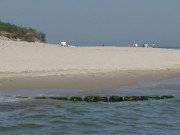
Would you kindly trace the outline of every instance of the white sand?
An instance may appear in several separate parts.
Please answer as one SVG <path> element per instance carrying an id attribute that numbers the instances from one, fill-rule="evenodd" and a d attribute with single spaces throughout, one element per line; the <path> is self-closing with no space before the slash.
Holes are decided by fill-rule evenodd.
<path id="1" fill-rule="evenodd" d="M 124 71 L 133 70 L 155 70 L 180 69 L 180 50 L 170 49 L 148 48 L 144 48 L 138 47 L 140 48 L 116 47 L 59 47 L 58 45 L 54 45 L 39 43 L 29 43 L 25 42 L 15 41 L 0 40 L 0 73 L 11 72 L 25 72 L 23 73 L 32 72 L 40 72 L 42 71 L 44 75 L 48 73 L 54 73 L 58 74 L 67 73 L 69 74 L 74 73 L 87 73 L 92 72 L 90 73 L 104 72 L 119 71 L 126 70 Z"/>
<path id="2" fill-rule="evenodd" d="M 180 50 L 170 49 L 149 48 L 145 48 L 137 47 L 139 48 L 117 47 L 60 47 L 56 44 L 53 45 L 40 43 L 30 43 L 19 41 L 9 41 L 6 39 L 0 39 L 0 89 L 22 89 L 45 88 L 55 88 L 88 89 L 92 88 L 115 87 L 137 84 L 137 82 L 142 81 L 156 81 L 168 78 L 172 78 L 180 76 Z"/>

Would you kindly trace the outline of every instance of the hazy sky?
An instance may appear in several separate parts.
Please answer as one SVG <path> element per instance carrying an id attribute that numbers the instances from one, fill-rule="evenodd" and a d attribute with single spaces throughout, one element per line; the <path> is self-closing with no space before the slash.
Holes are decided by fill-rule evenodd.
<path id="1" fill-rule="evenodd" d="M 47 37 L 47 42 L 53 43 L 57 43 L 60 41 L 67 41 L 68 44 L 79 45 L 96 45 L 100 43 L 106 45 L 116 45 L 125 46 L 129 43 L 137 42 L 141 45 L 145 42 L 151 44 L 154 42 L 160 46 L 165 46 L 169 45 L 176 46 L 180 45 L 180 0 L 0 0 L 0 20 L 4 22 L 9 22 L 21 26 L 31 27 L 36 29 L 41 32 L 45 32 Z"/>

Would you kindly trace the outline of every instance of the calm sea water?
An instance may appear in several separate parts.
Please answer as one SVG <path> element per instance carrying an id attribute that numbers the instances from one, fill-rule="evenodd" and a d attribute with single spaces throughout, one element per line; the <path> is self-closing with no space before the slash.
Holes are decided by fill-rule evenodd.
<path id="1" fill-rule="evenodd" d="M 123 96 L 130 95 L 175 95 L 174 99 L 151 101 L 142 101 L 132 102 L 134 101 L 114 103 L 110 102 L 106 103 L 100 102 L 95 103 L 49 100 L 41 100 L 33 99 L 33 97 L 43 95 L 47 96 L 66 94 L 70 93 L 83 96 L 82 90 L 59 90 L 55 89 L 19 90 L 4 90 L 0 91 L 0 135 L 37 135 L 41 134 L 45 135 L 66 134 L 70 135 L 99 134 L 107 134 L 140 135 L 152 135 L 156 134 L 171 135 L 176 135 L 180 134 L 180 82 L 180 77 L 159 82 L 139 83 L 140 85 L 116 88 L 108 88 L 111 92 L 99 93 L 97 94 L 105 96 L 112 95 L 119 95 Z M 16 95 L 27 96 L 29 98 L 17 98 Z"/>

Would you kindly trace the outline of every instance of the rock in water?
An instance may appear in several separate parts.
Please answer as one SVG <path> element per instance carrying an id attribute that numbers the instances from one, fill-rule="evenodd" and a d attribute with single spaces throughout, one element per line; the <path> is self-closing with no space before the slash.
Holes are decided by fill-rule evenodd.
<path id="1" fill-rule="evenodd" d="M 86 96 L 84 99 L 84 101 L 91 102 L 97 102 L 97 98 L 94 96 Z"/>
<path id="2" fill-rule="evenodd" d="M 104 102 L 108 102 L 108 98 L 106 97 L 101 97 L 97 96 L 96 99 L 97 101 Z"/>
<path id="3" fill-rule="evenodd" d="M 146 100 L 160 100 L 160 97 L 158 96 L 143 96 L 143 99 Z"/>
<path id="4" fill-rule="evenodd" d="M 86 96 L 84 99 L 84 101 L 91 102 L 101 102 L 99 101 L 104 102 L 108 102 L 108 98 L 107 97 L 93 96 Z"/>
<path id="5" fill-rule="evenodd" d="M 134 96 L 125 96 L 124 99 L 124 101 L 136 101 L 136 97 Z"/>
<path id="6" fill-rule="evenodd" d="M 112 96 L 109 98 L 109 102 L 119 102 L 123 101 L 123 97 L 117 96 Z"/>
<path id="7" fill-rule="evenodd" d="M 68 98 L 66 97 L 49 97 L 49 99 L 60 100 L 68 100 Z"/>
<path id="8" fill-rule="evenodd" d="M 36 97 L 33 99 L 47 99 L 47 97 Z"/>
<path id="9" fill-rule="evenodd" d="M 80 97 L 72 97 L 71 96 L 70 101 L 82 101 L 84 100 Z"/>
<path id="10" fill-rule="evenodd" d="M 174 96 L 161 96 L 161 99 L 167 99 L 174 98 Z"/>

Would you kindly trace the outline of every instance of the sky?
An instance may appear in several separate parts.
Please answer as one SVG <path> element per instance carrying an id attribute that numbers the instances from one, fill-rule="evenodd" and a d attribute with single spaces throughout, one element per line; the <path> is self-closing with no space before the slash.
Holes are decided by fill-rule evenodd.
<path id="1" fill-rule="evenodd" d="M 81 45 L 95 46 L 99 44 L 118 46 L 127 46 L 128 43 L 138 43 L 140 47 L 142 44 L 146 42 L 150 45 L 155 42 L 157 46 L 161 47 L 166 46 L 180 46 L 180 0 L 0 0 L 0 20 L 3 22 L 9 22 L 15 24 L 19 26 L 27 27 L 31 27 L 37 30 L 37 31 L 46 33 L 46 38 L 48 43 L 58 43 L 61 41 L 65 41 L 69 44 L 82 46 Z"/>

